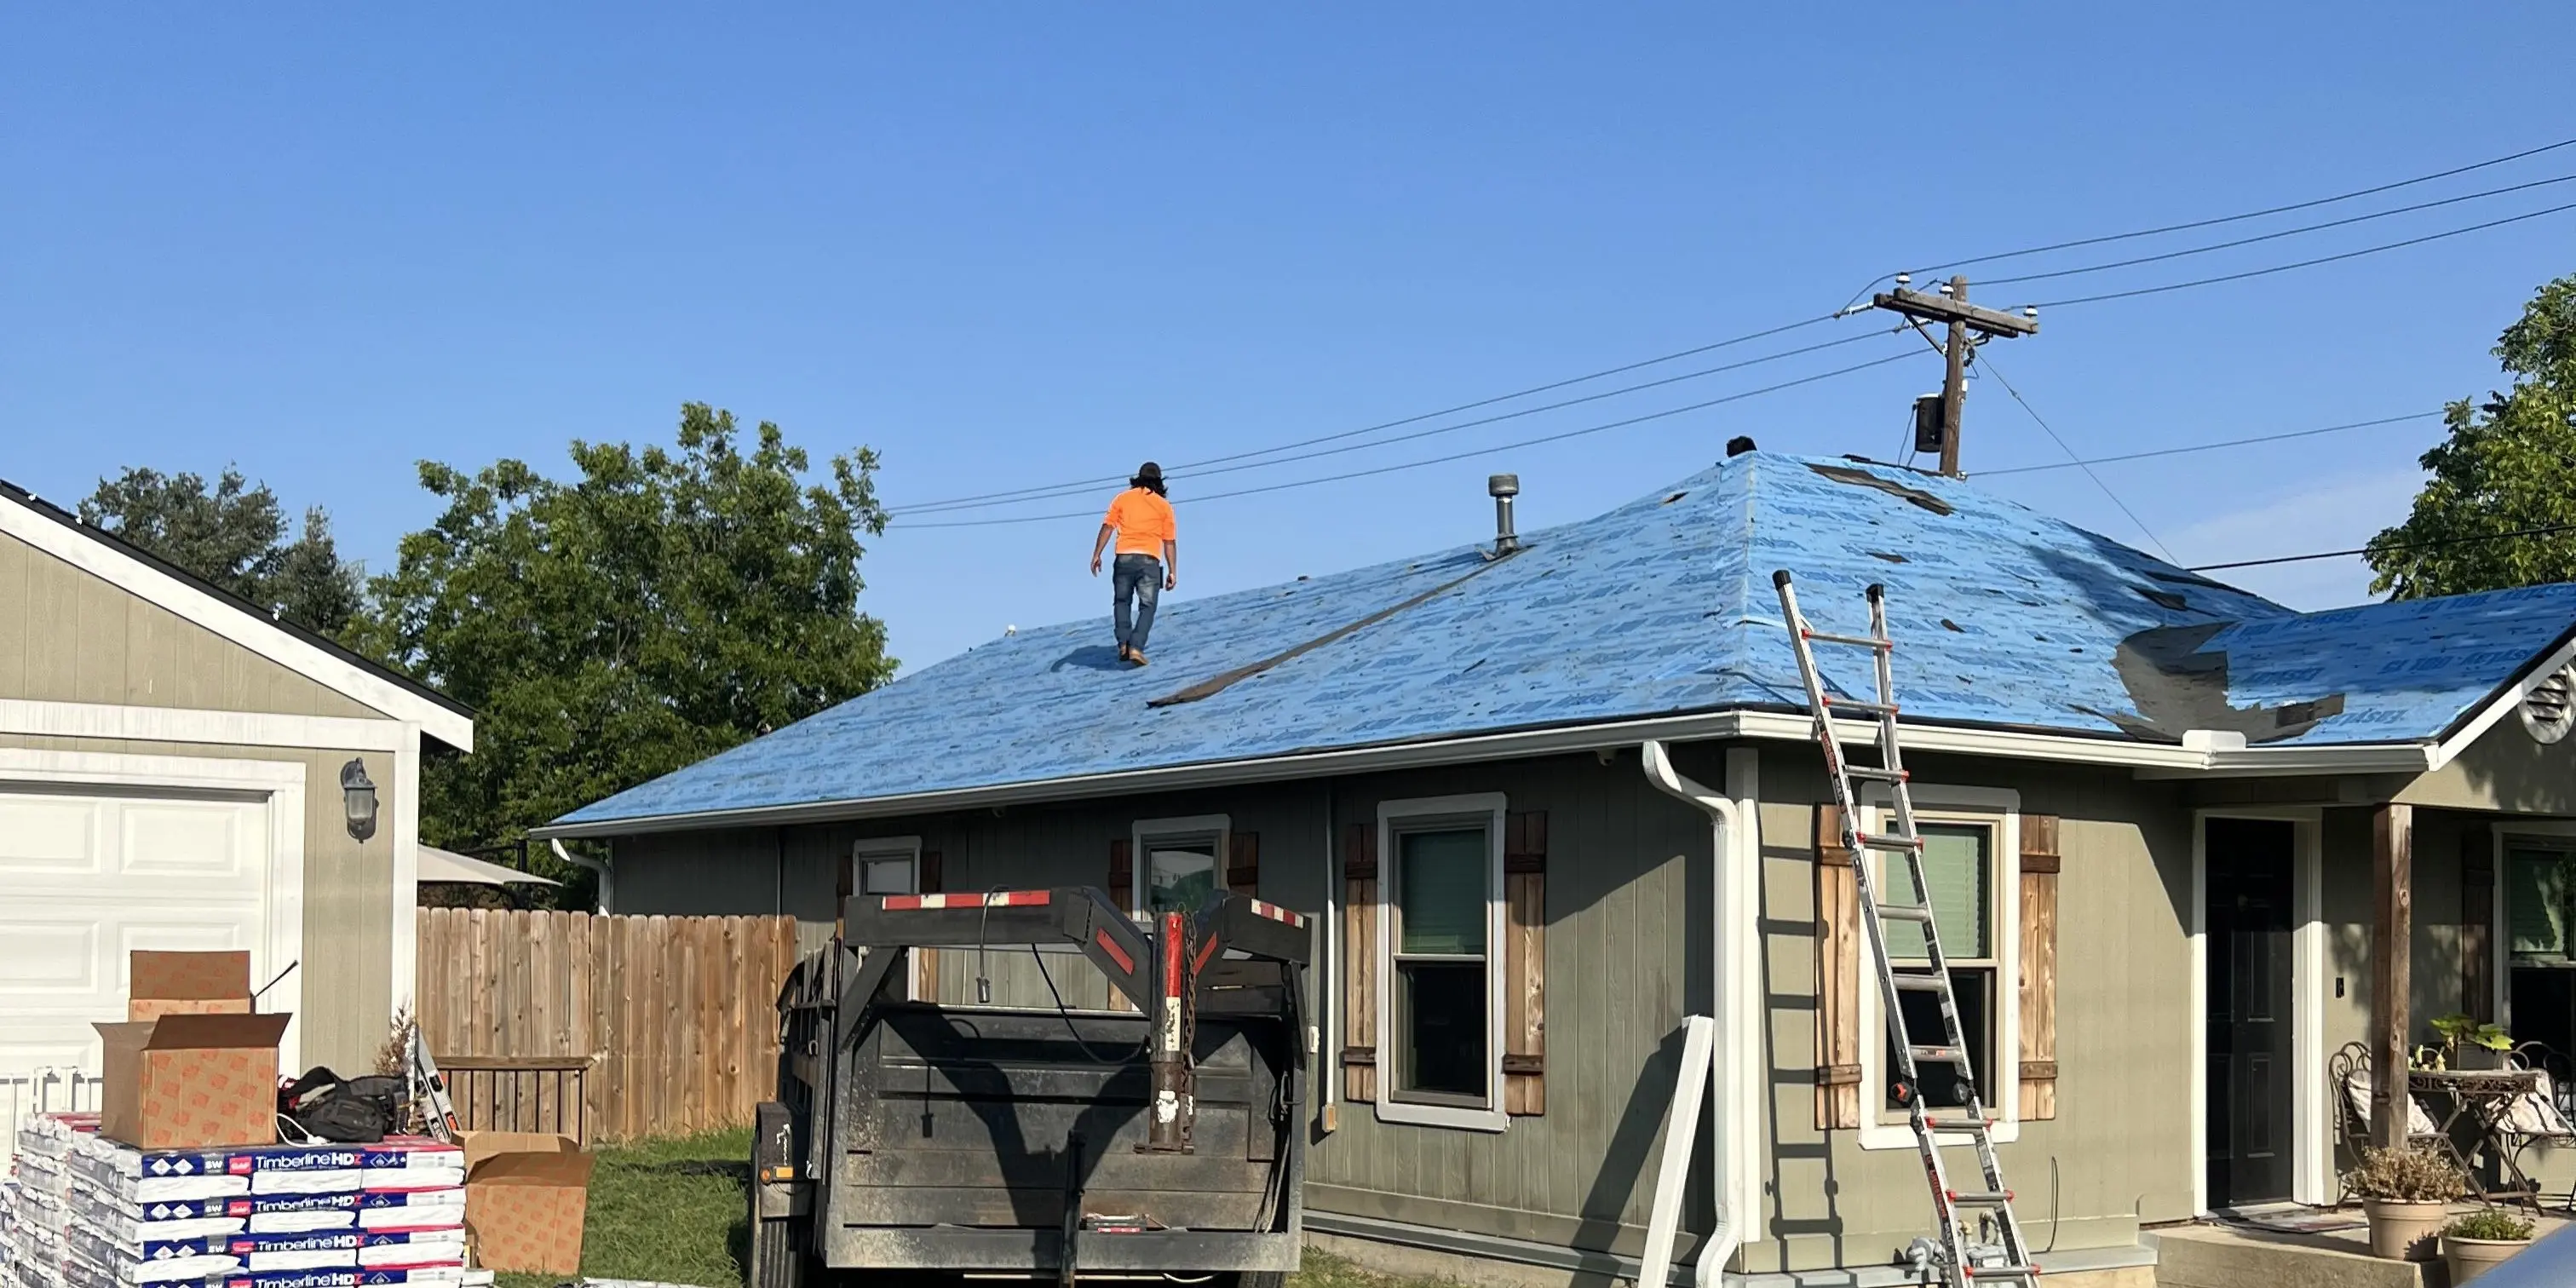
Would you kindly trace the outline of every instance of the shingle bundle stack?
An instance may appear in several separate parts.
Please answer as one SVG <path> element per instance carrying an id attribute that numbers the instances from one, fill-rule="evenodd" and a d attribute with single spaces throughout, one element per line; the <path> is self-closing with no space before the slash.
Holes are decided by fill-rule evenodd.
<path id="1" fill-rule="evenodd" d="M 65 1288 L 75 1201 L 75 1178 L 69 1162 L 85 1139 L 94 1137 L 100 1121 L 96 1113 L 51 1113 L 26 1118 L 17 1131 L 4 1209 L 0 1214 L 0 1288 Z"/>
<path id="2" fill-rule="evenodd" d="M 72 1153 L 67 1169 L 74 1179 L 66 1281 L 32 1288 L 356 1288 L 377 1285 L 488 1286 L 490 1274 L 465 1269 L 463 1153 L 454 1146 L 424 1139 L 396 1138 L 369 1145 L 273 1146 L 202 1150 L 145 1151 L 95 1137 Z"/>

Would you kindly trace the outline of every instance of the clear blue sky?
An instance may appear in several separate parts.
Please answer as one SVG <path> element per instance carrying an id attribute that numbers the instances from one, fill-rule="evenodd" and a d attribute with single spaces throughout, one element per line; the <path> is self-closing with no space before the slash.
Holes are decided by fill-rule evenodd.
<path id="1" fill-rule="evenodd" d="M 2131 24 L 2096 6 L 1906 4 L 1834 12 L 1808 6 L 863 6 L 15 7 L 0 22 L 0 476 L 68 501 L 122 466 L 243 471 L 332 514 L 345 552 L 384 568 L 400 535 L 434 514 L 411 463 L 519 457 L 561 471 L 567 439 L 666 438 L 685 399 L 776 422 L 817 453 L 867 443 L 884 453 L 883 495 L 896 504 L 1194 459 L 1424 411 L 1831 310 L 1876 274 L 1914 264 L 2319 196 L 2576 136 L 2563 69 L 2576 11 L 2558 5 L 2167 7 Z M 2576 270 L 2576 212 L 2350 263 L 2151 299 L 2050 311 L 2042 335 L 1987 351 L 2078 452 L 2095 455 L 2423 410 L 2496 383 L 2489 345 L 2537 283 Z M 1528 527 L 1590 514 L 1706 465 L 1735 432 L 1796 452 L 1890 454 L 1910 396 L 1938 383 L 1929 355 L 1703 413 L 1416 471 L 1181 510 L 1185 597 L 1431 549 L 1488 533 L 1487 471 L 1518 470 Z M 2402 514 L 2436 424 L 2106 468 L 2103 476 L 2185 563 L 2349 546 Z M 864 600 L 912 666 L 1021 626 L 1102 612 L 1107 588 L 1084 575 L 1089 516 L 1028 525 L 889 533 L 870 547 Z M 1898 350 L 1892 339 L 1412 444 L 1234 477 L 1250 484 L 1398 461 L 1656 410 Z M 1999 304 L 2276 263 L 2576 200 L 2575 183 L 2127 273 L 1978 293 Z M 1970 396 L 1970 469 L 2064 459 L 1989 379 Z M 2078 472 L 2000 477 L 1997 490 L 2134 543 L 2146 541 Z M 2242 575 L 2243 584 L 2307 607 L 2361 599 L 2367 574 L 2345 561 Z M 2575 148 L 2389 202 L 2576 172 Z"/>

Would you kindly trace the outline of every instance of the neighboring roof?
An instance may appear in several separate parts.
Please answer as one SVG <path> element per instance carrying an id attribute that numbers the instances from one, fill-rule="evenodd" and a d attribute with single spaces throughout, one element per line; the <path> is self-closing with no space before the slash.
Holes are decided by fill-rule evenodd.
<path id="1" fill-rule="evenodd" d="M 1204 600 L 1164 602 L 1147 669 L 1120 667 L 1103 618 L 993 640 L 793 726 L 567 815 L 551 827 L 599 832 L 626 821 L 718 819 L 739 812 L 884 800 L 1149 770 L 1703 712 L 1804 710 L 1771 579 L 1773 569 L 1793 570 L 1805 612 L 1823 629 L 1863 630 L 1865 585 L 1886 584 L 1906 721 L 2045 733 L 2169 749 L 2194 729 L 2241 735 L 2249 745 L 2330 747 L 2440 738 L 2565 637 L 2576 618 L 2576 584 L 2302 615 L 1956 481 L 1884 466 L 1752 452 L 1594 518 L 1527 535 L 1522 553 L 1490 563 L 1476 546 Z M 1827 659 L 1827 674 L 1866 687 L 1853 655 Z M 1363 622 L 1341 638 L 1282 659 L 1289 646 Z M 1227 683 L 1210 683 L 1267 658 L 1276 663 Z"/>
<path id="2" fill-rule="evenodd" d="M 405 674 L 366 657 L 108 533 L 20 487 L 0 479 L 0 530 L 342 693 L 393 718 L 418 722 L 424 733 L 461 750 L 472 750 L 472 709 Z"/>
<path id="3" fill-rule="evenodd" d="M 466 883 L 499 886 L 515 884 L 560 885 L 557 881 L 480 859 L 425 845 L 417 846 L 417 880 L 422 883 Z"/>

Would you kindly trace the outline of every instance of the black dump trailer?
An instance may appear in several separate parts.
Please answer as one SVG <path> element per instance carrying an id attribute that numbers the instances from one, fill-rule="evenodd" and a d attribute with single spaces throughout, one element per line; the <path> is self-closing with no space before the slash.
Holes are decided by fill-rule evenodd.
<path id="1" fill-rule="evenodd" d="M 779 998 L 783 1040 L 778 1100 L 761 1106 L 753 1154 L 751 1288 L 805 1288 L 808 1276 L 1164 1280 L 1270 1288 L 1300 1263 L 1308 1053 L 1300 978 L 1311 949 L 1304 917 L 1240 895 L 1219 893 L 1199 910 L 1132 919 L 1096 888 L 850 897 L 835 941 L 801 961 Z M 945 955 L 960 966 L 1026 950 L 1060 973 L 1077 949 L 1136 1010 L 946 1006 L 904 999 L 912 954 L 928 946 L 966 950 Z M 978 997 L 989 995 L 982 964 L 976 965 Z"/>

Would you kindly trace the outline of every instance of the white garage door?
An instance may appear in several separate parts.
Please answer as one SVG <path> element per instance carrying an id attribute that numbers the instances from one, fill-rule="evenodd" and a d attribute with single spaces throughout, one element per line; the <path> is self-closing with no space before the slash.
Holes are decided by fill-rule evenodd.
<path id="1" fill-rule="evenodd" d="M 274 974 L 269 916 L 270 812 L 266 799 L 73 792 L 0 787 L 0 1115 L 13 1138 L 16 1118 L 39 1109 L 93 1108 L 100 1044 L 92 1023 L 125 1019 L 128 953 L 134 949 L 249 950 L 254 988 Z M 0 1158 L 9 1152 L 10 1140 L 0 1137 Z"/>

